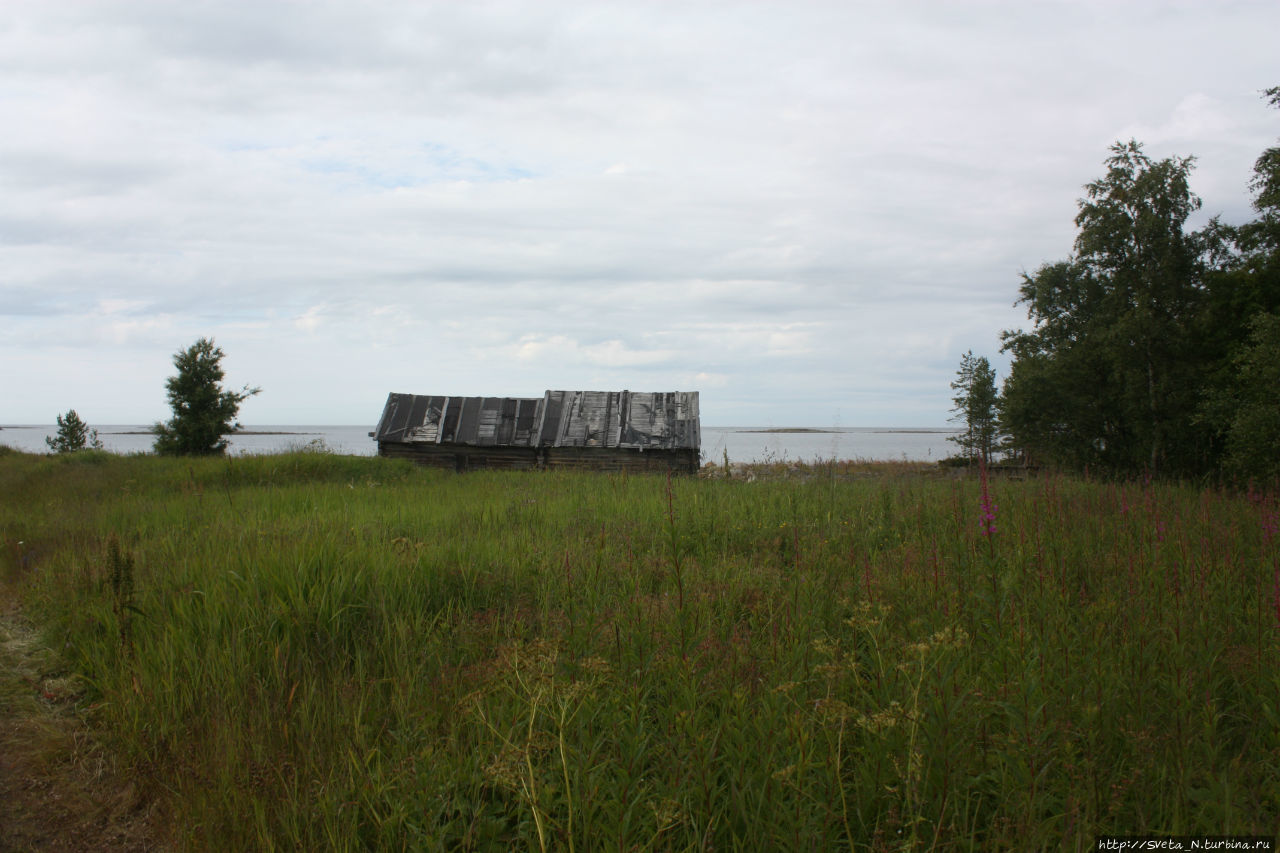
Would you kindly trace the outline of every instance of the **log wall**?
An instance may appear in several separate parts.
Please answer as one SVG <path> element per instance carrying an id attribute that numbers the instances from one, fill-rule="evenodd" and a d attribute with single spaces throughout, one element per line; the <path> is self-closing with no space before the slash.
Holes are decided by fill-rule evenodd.
<path id="1" fill-rule="evenodd" d="M 671 471 L 678 473 L 696 473 L 700 465 L 699 451 L 695 449 L 647 450 L 581 447 L 543 447 L 539 448 L 453 445 L 433 443 L 379 442 L 379 455 L 390 458 L 404 458 L 426 466 L 462 471 L 488 469 L 564 469 L 664 473 Z"/>

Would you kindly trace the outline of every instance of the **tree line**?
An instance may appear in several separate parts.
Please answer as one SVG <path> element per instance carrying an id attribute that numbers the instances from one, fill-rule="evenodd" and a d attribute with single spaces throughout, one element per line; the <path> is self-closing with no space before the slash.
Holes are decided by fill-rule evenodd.
<path id="1" fill-rule="evenodd" d="M 953 383 L 955 416 L 965 429 L 955 438 L 967 458 L 989 460 L 994 452 L 1028 464 L 1103 471 L 1120 475 L 1224 476 L 1240 480 L 1280 478 L 1280 146 L 1268 148 L 1258 157 L 1250 184 L 1256 218 L 1242 225 L 1226 225 L 1214 216 L 1204 228 L 1189 231 L 1186 220 L 1202 206 L 1189 183 L 1194 157 L 1150 158 L 1136 140 L 1112 145 L 1102 177 L 1085 185 L 1085 196 L 1079 200 L 1073 253 L 1023 276 L 1016 305 L 1026 305 L 1031 328 L 1003 331 L 1000 350 L 1011 355 L 1011 367 L 998 392 L 988 359 L 966 353 Z M 1280 86 L 1264 92 L 1269 105 L 1280 109 Z"/>

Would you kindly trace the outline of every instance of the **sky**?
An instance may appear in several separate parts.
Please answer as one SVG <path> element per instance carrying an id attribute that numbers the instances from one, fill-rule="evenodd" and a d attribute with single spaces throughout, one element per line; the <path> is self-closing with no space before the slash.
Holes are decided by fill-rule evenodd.
<path id="1" fill-rule="evenodd" d="M 1070 255 L 1078 200 L 1116 141 L 1138 139 L 1151 157 L 1196 156 L 1193 187 L 1204 203 L 1193 226 L 1216 214 L 1231 224 L 1252 218 L 1248 183 L 1255 159 L 1280 136 L 1280 112 L 1267 107 L 1260 90 L 1280 84 L 1280 3 L 1266 2 L 745 2 L 270 2 L 3 0 L 0 24 L 0 424 L 48 424 L 72 407 L 90 424 L 147 424 L 170 416 L 164 388 L 175 353 L 208 336 L 223 349 L 227 388 L 262 387 L 240 410 L 243 424 L 375 424 L 388 393 L 539 397 L 544 390 L 699 390 L 705 426 L 945 426 L 960 357 L 971 349 L 1006 374 L 998 333 L 1029 324 L 1015 303 L 1022 274 Z"/>

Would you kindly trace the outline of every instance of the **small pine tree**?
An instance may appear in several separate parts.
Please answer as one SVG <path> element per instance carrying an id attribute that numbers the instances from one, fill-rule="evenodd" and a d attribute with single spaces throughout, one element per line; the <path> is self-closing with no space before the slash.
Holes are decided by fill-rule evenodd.
<path id="1" fill-rule="evenodd" d="M 986 357 L 975 357 L 971 350 L 962 357 L 956 380 L 950 385 L 957 393 L 953 400 L 954 405 L 952 421 L 964 424 L 964 431 L 948 439 L 959 445 L 964 455 L 976 463 L 979 459 L 989 464 L 999 436 L 997 412 L 998 394 L 995 383 L 996 375 Z"/>
<path id="2" fill-rule="evenodd" d="M 46 437 L 45 441 L 52 451 L 59 454 L 76 452 L 87 449 L 102 450 L 103 446 L 96 429 L 91 429 L 72 408 L 65 416 L 59 415 L 56 419 L 58 431 L 55 437 Z"/>
<path id="3" fill-rule="evenodd" d="M 223 436 L 240 428 L 235 421 L 241 402 L 259 393 L 261 389 L 246 386 L 239 392 L 225 390 L 219 385 L 224 376 L 220 363 L 225 354 L 210 338 L 200 338 L 194 345 L 175 354 L 173 360 L 178 373 L 166 381 L 167 395 L 174 415 L 166 424 L 154 424 L 152 430 L 156 437 L 153 448 L 160 455 L 220 455 L 226 450 L 227 442 Z"/>

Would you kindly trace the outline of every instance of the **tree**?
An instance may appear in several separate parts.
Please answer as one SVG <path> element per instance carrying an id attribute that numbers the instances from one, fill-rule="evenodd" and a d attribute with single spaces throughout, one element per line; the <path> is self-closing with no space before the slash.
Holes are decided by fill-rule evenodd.
<path id="1" fill-rule="evenodd" d="M 1198 420 L 1213 430 L 1222 446 L 1224 470 L 1239 480 L 1280 478 L 1280 402 L 1276 390 L 1280 381 L 1280 146 L 1272 146 L 1257 159 L 1250 185 L 1258 219 L 1235 228 L 1223 227 L 1223 242 L 1233 249 L 1212 275 L 1209 305 L 1202 324 L 1212 332 L 1218 357 L 1215 369 L 1208 376 Z M 1270 105 L 1280 109 L 1280 86 L 1263 92 Z"/>
<path id="2" fill-rule="evenodd" d="M 1102 283 L 1108 326 L 1105 342 L 1111 351 L 1126 416 L 1149 472 L 1162 467 L 1169 445 L 1179 432 L 1178 420 L 1194 409 L 1198 386 L 1197 370 L 1186 371 L 1196 359 L 1187 350 L 1189 328 L 1201 294 L 1200 239 L 1184 230 L 1186 219 L 1201 206 L 1200 199 L 1190 191 L 1189 176 L 1195 158 L 1171 158 L 1153 162 L 1136 142 L 1112 145 L 1106 177 L 1087 185 L 1087 199 L 1081 201 L 1076 223 L 1081 228 L 1075 243 L 1079 262 Z"/>
<path id="3" fill-rule="evenodd" d="M 103 446 L 96 429 L 91 429 L 72 408 L 65 416 L 59 415 L 56 419 L 58 430 L 56 437 L 46 437 L 46 443 L 54 453 L 70 453 L 86 449 L 102 450 Z"/>
<path id="4" fill-rule="evenodd" d="M 152 430 L 156 436 L 154 450 L 161 455 L 218 455 L 225 451 L 228 442 L 222 437 L 240 427 L 235 421 L 241 402 L 259 393 L 260 389 L 246 386 L 239 392 L 224 390 L 220 383 L 224 376 L 220 363 L 225 354 L 210 338 L 200 338 L 194 345 L 175 354 L 173 360 L 178 373 L 166 381 L 167 395 L 174 416 L 165 424 L 155 424 Z"/>
<path id="5" fill-rule="evenodd" d="M 1253 207 L 1262 216 L 1261 220 L 1252 224 L 1252 228 L 1247 227 L 1252 233 L 1248 235 L 1254 237 L 1262 244 L 1273 250 L 1280 249 L 1280 146 L 1274 146 L 1265 150 L 1255 163 L 1253 177 L 1249 183 L 1254 195 Z M 1280 109 L 1280 85 L 1263 91 L 1271 106 Z"/>
<path id="6" fill-rule="evenodd" d="M 1239 476 L 1275 470 L 1277 429 L 1276 374 L 1268 368 L 1280 360 L 1280 222 L 1280 147 L 1270 147 L 1258 158 L 1250 184 L 1258 219 L 1242 225 L 1227 225 L 1214 218 L 1201 231 L 1187 231 L 1186 221 L 1201 205 L 1188 184 L 1193 158 L 1150 159 L 1136 141 L 1111 146 L 1105 176 L 1088 184 L 1075 220 L 1078 230 L 1072 257 L 1023 276 L 1019 304 L 1025 304 L 1034 328 L 1002 333 L 1002 350 L 1013 358 L 1000 398 L 1000 421 L 1015 448 L 1051 464 L 1097 467 L 1115 473 L 1143 472 L 1190 476 L 1227 470 Z M 1280 86 L 1264 92 L 1271 106 L 1280 107 Z"/>
<path id="7" fill-rule="evenodd" d="M 1240 481 L 1259 479 L 1265 481 L 1280 481 L 1280 400 L 1276 394 L 1280 384 L 1280 314 L 1259 314 L 1251 321 L 1249 338 L 1230 361 L 1236 380 L 1211 390 L 1201 413 L 1224 429 L 1226 437 L 1225 469 Z"/>
<path id="8" fill-rule="evenodd" d="M 1191 422 L 1203 379 L 1194 327 L 1203 298 L 1205 236 L 1185 231 L 1186 220 L 1201 204 L 1188 185 L 1193 158 L 1149 159 L 1136 141 L 1112 145 L 1105 176 L 1088 184 L 1075 221 L 1079 229 L 1073 257 L 1025 276 L 1018 304 L 1026 304 L 1034 330 L 1004 333 L 1004 350 L 1014 354 L 1005 400 L 1008 426 L 1018 444 L 1034 448 L 1056 462 L 1072 465 L 1100 464 L 1112 470 L 1158 470 L 1169 464 L 1183 472 L 1199 463 L 1208 433 Z"/>
<path id="9" fill-rule="evenodd" d="M 996 375 L 986 357 L 975 357 L 971 349 L 962 357 L 956 380 L 950 384 L 956 395 L 952 398 L 954 404 L 952 421 L 964 424 L 963 432 L 948 439 L 959 445 L 965 455 L 975 462 L 980 459 L 985 463 L 989 463 L 998 436 Z"/>

